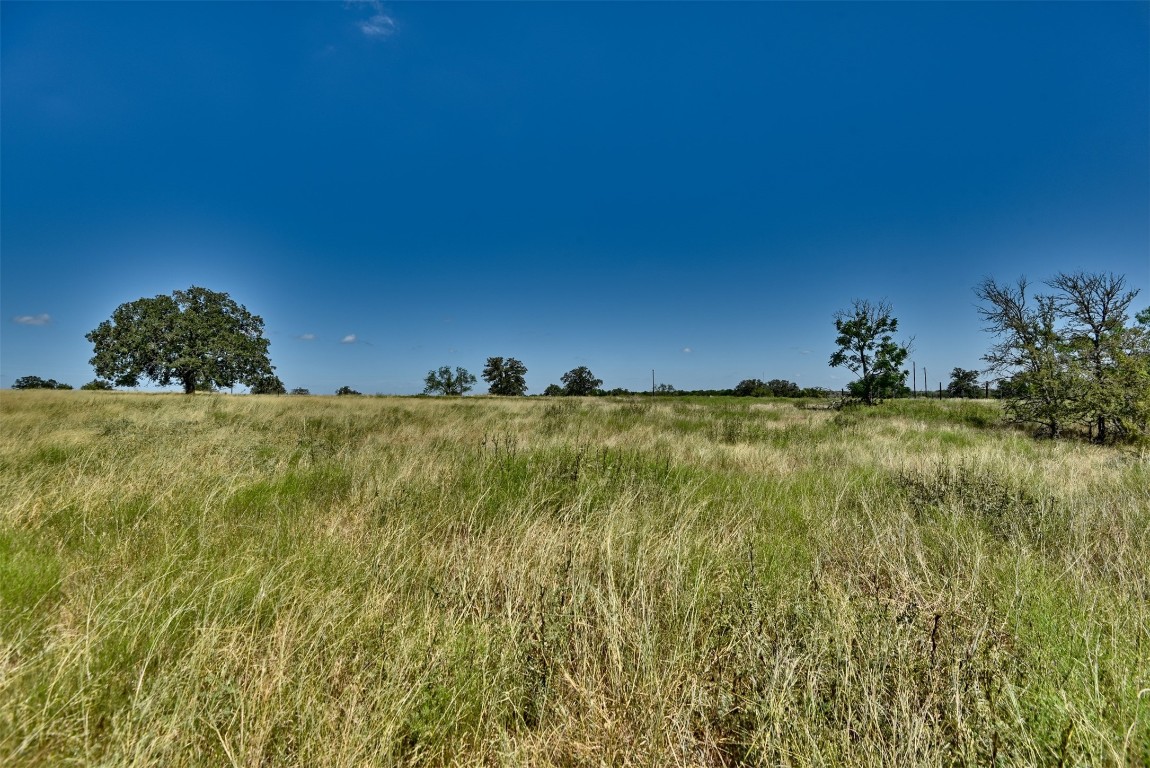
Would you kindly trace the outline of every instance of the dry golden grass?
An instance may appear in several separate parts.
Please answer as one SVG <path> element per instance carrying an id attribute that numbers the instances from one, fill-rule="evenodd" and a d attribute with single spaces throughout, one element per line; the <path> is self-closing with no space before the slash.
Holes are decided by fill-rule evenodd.
<path id="1" fill-rule="evenodd" d="M 997 426 L 991 403 L 893 403 L 864 411 L 803 410 L 783 401 L 231 397 L 4 391 L 0 409 L 0 763 L 7 765 L 889 765 L 1150 765 L 1150 475 L 1146 455 L 1074 443 L 1040 442 Z"/>

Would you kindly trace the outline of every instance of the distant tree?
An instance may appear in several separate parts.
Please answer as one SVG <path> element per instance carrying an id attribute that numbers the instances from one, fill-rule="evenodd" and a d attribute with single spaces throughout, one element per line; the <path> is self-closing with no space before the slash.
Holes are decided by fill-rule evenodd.
<path id="1" fill-rule="evenodd" d="M 655 390 L 657 394 L 673 394 L 677 391 L 674 386 L 666 383 L 661 383 L 657 385 L 656 390 Z"/>
<path id="2" fill-rule="evenodd" d="M 448 366 L 443 366 L 437 371 L 429 371 L 425 379 L 424 394 L 432 394 L 439 393 L 446 396 L 461 396 L 472 388 L 477 378 L 462 367 L 456 367 L 454 374 Z"/>
<path id="3" fill-rule="evenodd" d="M 875 382 L 871 391 L 872 397 L 877 400 L 883 400 L 910 396 L 910 388 L 906 386 L 904 382 L 892 377 L 882 377 Z M 866 393 L 866 386 L 862 378 L 848 383 L 846 390 L 851 396 L 865 401 Z"/>
<path id="4" fill-rule="evenodd" d="M 363 394 L 360 392 L 355 390 L 350 387 L 345 385 L 336 390 L 335 394 L 338 396 L 357 396 Z"/>
<path id="5" fill-rule="evenodd" d="M 845 366 L 860 377 L 852 389 L 870 406 L 877 398 L 897 394 L 905 389 L 905 379 L 910 372 L 900 369 L 910 351 L 909 343 L 899 344 L 893 340 L 893 335 L 898 329 L 898 319 L 893 317 L 891 305 L 884 300 L 872 305 L 871 301 L 855 299 L 850 310 L 836 312 L 834 323 L 838 335 L 835 342 L 839 348 L 830 358 L 831 367 Z"/>
<path id="6" fill-rule="evenodd" d="M 787 380 L 777 379 L 772 379 L 766 383 L 766 387 L 772 396 L 777 397 L 796 397 L 800 396 L 801 391 L 799 386 L 795 383 Z"/>
<path id="7" fill-rule="evenodd" d="M 1021 396 L 1024 390 L 1015 381 L 1013 377 L 1007 376 L 997 380 L 995 386 L 991 391 L 991 396 L 997 399 L 1009 400 Z"/>
<path id="8" fill-rule="evenodd" d="M 635 394 L 624 388 L 617 387 L 605 393 L 609 396 L 627 396 Z M 561 395 L 563 391 L 562 388 L 555 385 L 550 385 L 556 388 L 555 389 L 557 394 Z"/>
<path id="9" fill-rule="evenodd" d="M 136 386 L 143 377 L 164 387 L 178 381 L 187 395 L 205 387 L 231 387 L 238 383 L 252 386 L 273 372 L 267 352 L 269 342 L 263 335 L 263 320 L 232 300 L 228 294 L 193 286 L 186 290 L 121 304 L 109 319 L 85 336 L 93 344 L 95 353 L 90 362 L 99 377 L 109 378 L 118 386 Z"/>
<path id="10" fill-rule="evenodd" d="M 548 397 L 561 396 L 566 394 L 564 388 L 556 384 L 550 384 L 543 390 L 543 395 Z"/>
<path id="11" fill-rule="evenodd" d="M 110 382 L 100 379 L 95 379 L 79 387 L 81 390 L 96 391 L 111 391 L 115 389 Z"/>
<path id="12" fill-rule="evenodd" d="M 601 379 L 595 378 L 591 371 L 585 366 L 581 366 L 564 374 L 560 379 L 564 384 L 564 394 L 570 396 L 585 396 L 593 394 L 603 383 Z"/>
<path id="13" fill-rule="evenodd" d="M 523 396 L 528 389 L 524 378 L 528 368 L 516 358 L 488 357 L 481 377 L 490 384 L 489 393 L 494 395 L 509 396 Z"/>
<path id="14" fill-rule="evenodd" d="M 293 395 L 306 396 L 311 394 L 309 389 L 300 387 L 291 389 L 290 394 Z"/>
<path id="15" fill-rule="evenodd" d="M 270 394 L 279 395 L 286 394 L 286 387 L 277 375 L 269 374 L 258 380 L 250 386 L 249 390 L 251 394 Z"/>
<path id="16" fill-rule="evenodd" d="M 26 376 L 16 379 L 12 386 L 12 389 L 47 389 L 54 390 L 58 389 L 67 390 L 72 390 L 71 386 L 66 384 L 62 384 L 53 379 L 44 380 L 37 376 Z"/>
<path id="17" fill-rule="evenodd" d="M 955 398 L 978 398 L 982 393 L 982 389 L 978 386 L 979 370 L 965 370 L 956 366 L 952 371 L 947 390 L 948 396 Z"/>
<path id="18" fill-rule="evenodd" d="M 767 384 L 761 380 L 753 378 L 743 380 L 738 383 L 734 390 L 734 395 L 740 397 L 761 397 L 770 395 L 770 390 Z"/>

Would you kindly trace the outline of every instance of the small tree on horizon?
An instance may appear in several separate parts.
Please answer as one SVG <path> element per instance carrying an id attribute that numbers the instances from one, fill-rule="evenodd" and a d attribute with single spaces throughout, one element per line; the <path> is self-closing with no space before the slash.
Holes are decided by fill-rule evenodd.
<path id="1" fill-rule="evenodd" d="M 528 389 L 525 380 L 527 369 L 525 365 L 515 358 L 489 357 L 482 373 L 482 378 L 489 383 L 489 394 L 504 396 L 523 396 Z"/>
<path id="2" fill-rule="evenodd" d="M 978 379 L 981 373 L 977 370 L 966 370 L 956 366 L 952 371 L 950 381 L 947 388 L 948 395 L 953 398 L 978 398 L 982 392 L 978 385 Z"/>
<path id="3" fill-rule="evenodd" d="M 772 396 L 781 398 L 786 397 L 799 397 L 801 394 L 801 390 L 797 383 L 781 379 L 773 379 L 767 382 L 766 386 Z"/>
<path id="4" fill-rule="evenodd" d="M 279 395 L 286 394 L 287 391 L 282 381 L 272 373 L 262 377 L 250 386 L 249 390 L 250 394 L 264 394 Z"/>
<path id="5" fill-rule="evenodd" d="M 564 394 L 570 396 L 585 396 L 593 394 L 595 390 L 602 386 L 602 380 L 594 377 L 593 373 L 585 366 L 581 366 L 564 374 L 561 379 L 564 385 Z"/>
<path id="6" fill-rule="evenodd" d="M 114 389 L 113 385 L 109 382 L 101 379 L 95 379 L 79 387 L 81 390 L 90 391 L 113 391 Z"/>
<path id="7" fill-rule="evenodd" d="M 737 397 L 762 397 L 770 394 L 767 384 L 761 380 L 756 378 L 742 380 L 738 383 L 733 390 L 733 395 Z"/>
<path id="8" fill-rule="evenodd" d="M 425 379 L 424 394 L 434 394 L 439 393 L 445 396 L 461 396 L 471 390 L 476 381 L 476 377 L 463 368 L 457 366 L 453 372 L 449 366 L 443 366 L 437 370 L 429 371 Z"/>

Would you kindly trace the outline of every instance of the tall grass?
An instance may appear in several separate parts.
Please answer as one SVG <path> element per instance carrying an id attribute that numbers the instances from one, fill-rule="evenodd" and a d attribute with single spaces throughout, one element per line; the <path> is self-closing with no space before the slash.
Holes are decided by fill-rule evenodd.
<path id="1" fill-rule="evenodd" d="M 897 765 L 1150 765 L 1150 473 L 1146 456 L 1081 444 L 1037 441 L 997 427 L 992 403 L 919 403 L 840 413 L 798 409 L 784 402 L 246 397 L 4 391 L 0 398 L 0 763 L 6 765 Z"/>

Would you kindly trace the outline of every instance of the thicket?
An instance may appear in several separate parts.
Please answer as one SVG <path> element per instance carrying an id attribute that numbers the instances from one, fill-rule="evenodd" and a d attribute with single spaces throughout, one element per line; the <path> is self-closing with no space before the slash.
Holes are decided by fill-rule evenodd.
<path id="1" fill-rule="evenodd" d="M 1054 292 L 1029 294 L 1030 284 L 1022 277 L 1014 284 L 999 284 L 988 278 L 975 289 L 986 328 L 998 340 L 984 357 L 991 370 L 1004 377 L 999 386 L 1010 418 L 1015 422 L 1038 425 L 1046 436 L 1058 437 L 1069 428 L 1077 428 L 1098 442 L 1145 437 L 1150 423 L 1150 312 L 1141 315 L 1131 324 L 1128 309 L 1139 291 L 1126 289 L 1124 277 L 1112 274 L 1076 272 L 1059 274 L 1045 284 Z"/>

